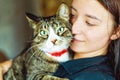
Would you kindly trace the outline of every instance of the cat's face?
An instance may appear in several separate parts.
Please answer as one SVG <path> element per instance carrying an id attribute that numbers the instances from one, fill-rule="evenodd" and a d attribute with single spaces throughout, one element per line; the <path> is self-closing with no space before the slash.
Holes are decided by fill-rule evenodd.
<path id="1" fill-rule="evenodd" d="M 34 43 L 38 45 L 39 49 L 40 49 L 48 53 L 51 53 L 56 51 L 60 51 L 64 49 L 67 49 L 70 43 L 72 36 L 70 29 L 70 27 L 71 27 L 69 23 L 61 20 L 59 19 L 54 19 L 56 18 L 52 19 L 48 21 L 41 21 L 37 23 L 37 29 L 35 31 L 34 35 L 35 37 L 33 41 L 34 41 Z"/>

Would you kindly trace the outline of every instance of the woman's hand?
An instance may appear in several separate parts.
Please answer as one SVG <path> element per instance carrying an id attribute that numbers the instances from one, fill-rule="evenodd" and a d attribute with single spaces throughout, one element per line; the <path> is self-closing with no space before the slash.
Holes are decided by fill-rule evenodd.
<path id="1" fill-rule="evenodd" d="M 8 61 L 6 61 L 2 63 L 0 63 L 0 80 L 3 80 L 3 74 L 8 71 L 8 70 L 11 66 L 12 65 L 12 61 L 10 60 Z"/>

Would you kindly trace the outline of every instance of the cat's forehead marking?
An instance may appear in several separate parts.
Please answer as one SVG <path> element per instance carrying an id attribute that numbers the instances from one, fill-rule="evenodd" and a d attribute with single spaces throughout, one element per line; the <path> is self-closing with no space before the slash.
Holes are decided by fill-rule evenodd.
<path id="1" fill-rule="evenodd" d="M 41 18 L 38 24 L 39 31 L 41 29 L 45 29 L 49 30 L 49 27 L 51 27 L 55 30 L 60 27 L 67 27 L 65 22 L 57 17 L 58 16 L 54 16 L 54 17 L 45 18 Z"/>
<path id="2" fill-rule="evenodd" d="M 56 18 L 52 18 L 48 19 L 44 19 L 40 20 L 39 24 L 40 26 L 40 27 L 44 28 L 48 28 L 49 27 L 53 24 L 54 24 L 56 20 L 54 19 Z"/>
<path id="3" fill-rule="evenodd" d="M 48 29 L 49 28 L 49 24 L 48 21 L 43 21 L 41 20 L 38 24 L 38 28 L 41 29 Z"/>
<path id="4" fill-rule="evenodd" d="M 51 25 L 54 27 L 55 28 L 62 27 L 66 27 L 64 22 L 60 20 L 57 20 L 53 22 L 55 23 Z"/>

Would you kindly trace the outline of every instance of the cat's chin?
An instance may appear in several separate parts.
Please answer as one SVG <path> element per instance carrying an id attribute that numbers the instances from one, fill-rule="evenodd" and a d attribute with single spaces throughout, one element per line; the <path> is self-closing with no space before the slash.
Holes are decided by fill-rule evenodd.
<path id="1" fill-rule="evenodd" d="M 60 56 L 55 56 L 48 53 L 45 53 L 46 55 L 50 57 L 59 62 L 65 62 L 69 60 L 70 60 L 70 56 L 68 52 L 66 52 Z"/>

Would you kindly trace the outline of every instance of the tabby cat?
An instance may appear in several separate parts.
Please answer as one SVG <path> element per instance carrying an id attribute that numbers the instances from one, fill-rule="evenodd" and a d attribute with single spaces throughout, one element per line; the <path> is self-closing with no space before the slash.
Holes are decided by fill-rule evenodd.
<path id="1" fill-rule="evenodd" d="M 71 41 L 72 35 L 70 30 L 71 26 L 69 22 L 69 9 L 67 5 L 63 3 L 64 4 L 61 4 L 57 11 L 56 15 L 48 18 L 38 17 L 29 13 L 28 12 L 26 17 L 29 23 L 33 29 L 34 31 L 33 35 L 33 39 L 29 48 L 28 49 L 13 60 L 13 64 L 11 68 L 9 70 L 4 76 L 4 80 L 69 80 L 65 78 L 59 78 L 51 75 L 55 72 L 57 68 L 60 63 L 60 62 L 64 62 L 69 60 L 70 58 L 68 51 L 68 47 Z"/>

